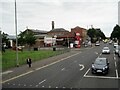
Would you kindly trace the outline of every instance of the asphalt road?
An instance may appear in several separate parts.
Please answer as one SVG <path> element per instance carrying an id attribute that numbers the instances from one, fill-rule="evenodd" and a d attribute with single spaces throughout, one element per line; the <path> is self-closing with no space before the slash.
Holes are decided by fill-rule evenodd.
<path id="1" fill-rule="evenodd" d="M 8 82 L 4 82 L 2 88 L 118 88 L 120 84 L 120 58 L 116 55 L 114 53 L 113 45 L 105 44 L 102 43 L 100 46 L 98 46 L 81 50 L 78 53 L 71 56 L 65 58 L 61 61 L 58 61 L 49 65 L 46 67 L 41 68 L 37 68 L 36 70 L 28 72 L 28 74 L 19 76 L 7 81 Z M 90 69 L 91 67 L 91 65 L 97 57 L 107 57 L 110 63 L 110 70 L 108 74 L 104 76 L 105 75 L 96 74 L 92 74 Z M 111 53 L 109 54 L 102 54 L 101 52 L 103 47 L 107 45 L 111 49 Z"/>

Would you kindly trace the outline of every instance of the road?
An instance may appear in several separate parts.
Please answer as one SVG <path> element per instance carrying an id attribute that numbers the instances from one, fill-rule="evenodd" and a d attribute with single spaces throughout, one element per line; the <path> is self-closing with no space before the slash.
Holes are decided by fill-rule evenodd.
<path id="1" fill-rule="evenodd" d="M 112 45 L 101 43 L 101 45 L 96 47 L 88 48 L 81 50 L 77 53 L 65 58 L 60 61 L 55 62 L 51 64 L 41 68 L 37 68 L 37 69 L 33 71 L 29 71 L 27 74 L 19 76 L 20 77 L 15 77 L 7 81 L 3 82 L 3 88 L 118 88 L 120 84 L 120 58 L 116 55 L 114 53 L 113 45 Z M 91 65 L 97 57 L 107 57 L 110 63 L 110 70 L 108 74 L 104 76 L 105 75 L 92 74 L 91 71 Z M 104 46 L 108 45 L 111 50 L 111 53 L 109 54 L 102 54 L 101 51 Z"/>

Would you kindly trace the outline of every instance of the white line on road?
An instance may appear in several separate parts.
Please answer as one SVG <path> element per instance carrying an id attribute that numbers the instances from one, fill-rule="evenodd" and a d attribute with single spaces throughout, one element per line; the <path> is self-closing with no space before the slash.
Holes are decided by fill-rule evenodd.
<path id="1" fill-rule="evenodd" d="M 116 57 L 114 57 L 114 60 L 116 60 Z"/>
<path id="2" fill-rule="evenodd" d="M 116 68 L 116 78 L 118 78 L 118 72 Z"/>
<path id="3" fill-rule="evenodd" d="M 50 64 L 44 66 L 36 69 L 34 70 L 39 70 L 44 68 L 55 64 L 62 61 L 74 56 L 75 56 L 81 53 L 81 52 L 74 54 L 65 58 L 59 60 Z"/>
<path id="4" fill-rule="evenodd" d="M 6 74 L 14 72 L 12 71 L 5 71 L 7 72 L 0 73 L 1 74 Z"/>
<path id="5" fill-rule="evenodd" d="M 81 52 L 74 54 L 65 58 L 59 60 L 50 64 L 44 66 L 36 69 L 35 70 L 39 70 L 47 67 L 57 63 L 67 59 L 77 55 L 81 53 Z M 35 71 L 32 71 L 34 70 L 30 71 L 28 72 L 17 76 L 4 81 L 0 81 L 0 83 L 4 83 L 15 79 L 26 75 Z"/>
<path id="6" fill-rule="evenodd" d="M 95 52 L 95 54 L 98 54 L 98 52 Z"/>
<path id="7" fill-rule="evenodd" d="M 84 65 L 80 64 L 78 65 L 83 68 L 80 69 L 80 71 L 84 69 Z"/>
<path id="8" fill-rule="evenodd" d="M 42 81 L 38 84 L 41 84 L 46 81 L 46 79 Z"/>
<path id="9" fill-rule="evenodd" d="M 48 87 L 51 88 L 51 86 Z"/>
<path id="10" fill-rule="evenodd" d="M 64 68 L 62 69 L 60 70 L 62 71 L 66 69 Z"/>
<path id="11" fill-rule="evenodd" d="M 115 66 L 117 69 L 117 65 L 115 60 Z"/>
<path id="12" fill-rule="evenodd" d="M 99 76 L 93 76 L 87 75 L 83 77 L 93 78 L 104 79 L 119 79 L 116 77 L 111 77 Z"/>
<path id="13" fill-rule="evenodd" d="M 85 77 L 87 74 L 90 70 L 90 67 L 84 75 Z"/>
<path id="14" fill-rule="evenodd" d="M 33 70 L 28 72 L 17 76 L 9 79 L 2 82 L 0 82 L 0 83 L 4 83 L 15 79 L 28 74 L 33 72 Z"/>

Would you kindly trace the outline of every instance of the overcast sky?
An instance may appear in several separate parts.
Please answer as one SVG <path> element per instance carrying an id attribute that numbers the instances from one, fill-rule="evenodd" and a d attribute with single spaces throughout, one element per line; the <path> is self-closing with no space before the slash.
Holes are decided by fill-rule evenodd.
<path id="1" fill-rule="evenodd" d="M 117 23 L 118 25 L 118 1 L 120 0 L 16 0 L 17 2 L 17 9 L 18 27 L 18 33 L 19 35 L 20 31 L 24 31 L 28 25 L 28 28 L 33 29 L 43 30 L 50 31 L 51 29 L 51 21 L 55 21 L 55 28 L 63 28 L 67 30 L 71 31 L 71 28 L 73 28 L 77 26 L 79 26 L 86 29 L 91 27 L 92 24 L 94 28 L 101 28 L 101 29 L 105 34 L 106 36 L 110 36 L 111 32 L 112 32 L 113 28 Z M 14 13 L 14 0 L 1 0 L 0 5 L 0 16 L 2 20 L 0 23 L 1 30 L 6 33 L 11 35 L 15 35 Z"/>

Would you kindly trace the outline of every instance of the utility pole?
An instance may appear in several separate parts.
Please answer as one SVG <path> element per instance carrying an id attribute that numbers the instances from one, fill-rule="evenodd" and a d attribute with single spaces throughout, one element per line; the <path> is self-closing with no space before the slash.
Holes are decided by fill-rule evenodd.
<path id="1" fill-rule="evenodd" d="M 16 4 L 16 0 L 15 1 L 15 25 L 16 37 L 16 66 L 19 67 L 18 56 L 18 43 L 17 30 L 17 9 Z"/>

